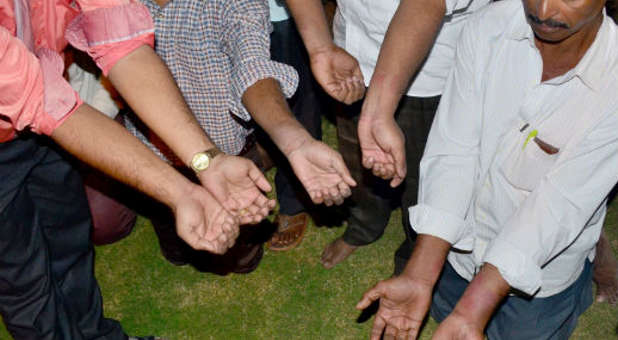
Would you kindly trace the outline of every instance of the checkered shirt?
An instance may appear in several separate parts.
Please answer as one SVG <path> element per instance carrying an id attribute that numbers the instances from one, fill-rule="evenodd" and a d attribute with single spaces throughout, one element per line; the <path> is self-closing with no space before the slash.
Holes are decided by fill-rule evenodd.
<path id="1" fill-rule="evenodd" d="M 292 67 L 270 60 L 270 34 L 272 30 L 267 0 L 172 0 L 162 9 L 152 0 L 141 0 L 150 11 L 155 24 L 155 50 L 168 66 L 190 108 L 203 128 L 218 147 L 228 154 L 238 154 L 243 148 L 246 138 L 252 131 L 251 117 L 241 102 L 241 98 L 246 89 L 259 80 L 267 78 L 277 79 L 286 98 L 292 96 L 298 83 L 298 75 Z M 173 161 L 178 161 L 156 136 L 150 132 L 132 115 L 126 121 L 127 128 L 161 156 Z"/>

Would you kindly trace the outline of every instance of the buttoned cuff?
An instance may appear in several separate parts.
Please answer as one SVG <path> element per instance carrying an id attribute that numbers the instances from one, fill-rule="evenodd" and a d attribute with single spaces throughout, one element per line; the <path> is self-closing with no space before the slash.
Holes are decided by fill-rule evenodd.
<path id="1" fill-rule="evenodd" d="M 252 60 L 241 65 L 237 68 L 233 78 L 233 103 L 231 104 L 232 112 L 239 117 L 248 121 L 251 117 L 242 104 L 242 97 L 246 90 L 260 80 L 269 78 L 273 78 L 278 82 L 285 97 L 289 98 L 293 96 L 298 85 L 299 79 L 298 75 L 295 69 L 288 65 L 266 59 L 262 60 Z"/>
<path id="2" fill-rule="evenodd" d="M 465 220 L 455 215 L 443 210 L 434 208 L 427 205 L 419 204 L 409 208 L 410 224 L 416 233 L 421 234 L 425 234 L 438 237 L 448 242 L 455 248 L 465 251 L 472 251 L 474 244 L 474 240 L 470 228 L 466 227 Z"/>
<path id="3" fill-rule="evenodd" d="M 508 284 L 512 287 L 522 292 L 531 296 L 535 294 L 540 289 L 542 282 L 542 273 L 541 269 L 529 255 L 504 240 L 498 238 L 493 241 L 488 248 L 485 254 L 482 262 L 494 265 Z"/>
<path id="4" fill-rule="evenodd" d="M 106 75 L 116 62 L 140 46 L 145 45 L 154 46 L 154 25 L 148 9 L 144 5 L 137 3 L 133 3 L 125 5 L 107 8 L 101 8 L 81 13 L 68 26 L 65 33 L 65 37 L 74 47 L 88 53 Z"/>
<path id="5" fill-rule="evenodd" d="M 78 95 L 63 77 L 64 62 L 58 53 L 49 49 L 42 49 L 37 52 L 40 64 L 44 87 L 44 111 L 46 114 L 36 116 L 30 127 L 33 132 L 43 134 L 49 135 L 80 106 L 82 102 Z M 24 127 L 17 127 L 19 129 Z"/>

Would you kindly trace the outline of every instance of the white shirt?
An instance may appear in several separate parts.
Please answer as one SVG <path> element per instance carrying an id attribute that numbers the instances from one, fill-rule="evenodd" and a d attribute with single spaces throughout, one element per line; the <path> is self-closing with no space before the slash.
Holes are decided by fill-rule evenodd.
<path id="1" fill-rule="evenodd" d="M 545 297 L 561 292 L 578 278 L 588 257 L 592 261 L 606 211 L 606 197 L 618 178 L 618 37 L 616 25 L 606 15 L 593 43 L 577 66 L 562 76 L 541 82 L 543 62 L 534 42 L 534 34 L 526 22 L 521 0 L 505 0 L 490 5 L 473 16 L 463 29 L 457 46 L 456 63 L 447 83 L 420 166 L 419 204 L 410 208 L 410 222 L 417 233 L 438 236 L 454 245 L 447 259 L 462 277 L 470 281 L 483 263 L 492 263 L 511 286 L 527 294 Z M 535 130 L 539 139 L 560 149 L 553 156 L 542 150 L 532 137 Z"/>
<path id="2" fill-rule="evenodd" d="M 119 110 L 115 102 L 111 97 L 110 93 L 105 89 L 100 80 L 95 77 L 95 75 L 84 70 L 76 64 L 74 63 L 68 67 L 69 83 L 78 94 L 83 101 L 100 111 L 107 116 L 113 119 L 118 114 Z"/>
<path id="3" fill-rule="evenodd" d="M 279 5 L 276 0 L 269 0 L 270 17 L 270 21 L 272 22 L 276 22 L 288 20 L 290 18 L 287 10 L 285 6 L 283 5 Z"/>
<path id="4" fill-rule="evenodd" d="M 398 7 L 400 0 L 337 0 L 338 5 L 333 24 L 334 40 L 336 44 L 344 49 L 358 60 L 365 81 L 365 85 L 368 86 L 376 65 L 381 45 L 390 22 Z M 445 82 L 453 64 L 455 47 L 461 28 L 470 14 L 489 2 L 489 0 L 446 0 L 446 15 L 440 30 L 425 62 L 417 74 L 407 92 L 407 96 L 428 97 L 442 94 Z"/>

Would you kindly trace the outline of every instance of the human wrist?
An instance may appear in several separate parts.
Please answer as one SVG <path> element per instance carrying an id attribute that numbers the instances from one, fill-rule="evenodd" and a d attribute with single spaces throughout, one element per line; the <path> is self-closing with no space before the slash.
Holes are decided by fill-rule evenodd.
<path id="1" fill-rule="evenodd" d="M 281 124 L 279 129 L 269 135 L 273 141 L 284 155 L 288 158 L 297 150 L 308 143 L 312 142 L 315 139 L 294 119 L 290 119 L 292 120 Z"/>
<path id="2" fill-rule="evenodd" d="M 170 179 L 167 190 L 158 190 L 161 195 L 157 198 L 166 205 L 170 207 L 175 212 L 178 208 L 186 198 L 192 196 L 193 193 L 196 187 L 196 185 L 190 181 L 184 176 L 179 173 L 175 170 L 172 171 L 175 172 L 167 177 Z"/>
<path id="3" fill-rule="evenodd" d="M 401 275 L 420 283 L 433 287 L 437 281 L 446 260 L 446 256 L 450 248 L 449 243 L 435 236 L 421 234 L 417 236 L 417 241 L 412 255 L 402 274 Z"/>
<path id="4" fill-rule="evenodd" d="M 203 150 L 194 153 L 188 165 L 195 173 L 199 175 L 201 173 L 205 172 L 209 169 L 215 164 L 216 160 L 222 158 L 221 156 L 225 154 L 219 148 L 213 145 L 213 146 Z"/>
<path id="5" fill-rule="evenodd" d="M 361 111 L 361 119 L 367 119 L 373 121 L 377 121 L 387 119 L 394 119 L 395 112 L 401 98 L 401 92 L 394 90 L 392 90 L 393 86 L 386 86 L 387 80 L 377 74 L 372 77 Z"/>
<path id="6" fill-rule="evenodd" d="M 501 276 L 497 268 L 490 264 L 485 264 L 480 271 L 470 283 L 454 309 L 454 313 L 458 314 L 470 323 L 477 325 L 480 329 L 484 329 L 495 309 L 507 295 L 510 287 Z"/>
<path id="7" fill-rule="evenodd" d="M 307 44 L 306 45 L 307 52 L 310 60 L 314 60 L 318 56 L 321 54 L 325 54 L 330 52 L 334 50 L 336 46 L 332 40 L 333 39 L 316 39 L 316 40 Z"/>

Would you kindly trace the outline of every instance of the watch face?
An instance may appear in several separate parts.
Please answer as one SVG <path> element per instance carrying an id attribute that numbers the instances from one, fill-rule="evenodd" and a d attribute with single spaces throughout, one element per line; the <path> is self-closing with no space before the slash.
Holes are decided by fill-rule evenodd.
<path id="1" fill-rule="evenodd" d="M 207 154 L 203 153 L 196 154 L 192 162 L 192 166 L 196 171 L 200 171 L 204 170 L 209 167 L 210 158 Z"/>

